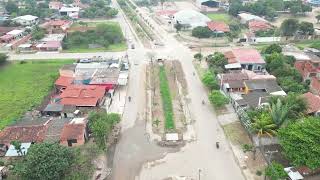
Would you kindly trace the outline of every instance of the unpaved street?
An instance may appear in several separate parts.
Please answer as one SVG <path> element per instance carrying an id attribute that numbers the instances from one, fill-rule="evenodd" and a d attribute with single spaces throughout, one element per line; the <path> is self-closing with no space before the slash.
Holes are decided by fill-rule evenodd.
<path id="1" fill-rule="evenodd" d="M 216 115 L 210 104 L 202 105 L 201 101 L 208 99 L 206 90 L 198 77 L 191 74 L 195 71 L 192 62 L 193 58 L 193 54 L 189 49 L 178 42 L 172 35 L 167 33 L 157 24 L 148 18 L 150 23 L 154 26 L 158 35 L 160 35 L 165 44 L 165 48 L 157 49 L 153 49 L 156 53 L 179 60 L 182 64 L 183 69 L 186 75 L 186 79 L 189 93 L 188 97 L 191 101 L 190 106 L 192 117 L 195 121 L 194 127 L 196 131 L 197 140 L 188 144 L 178 152 L 171 153 L 166 149 L 156 146 L 148 142 L 146 136 L 140 135 L 146 131 L 142 128 L 137 131 L 140 126 L 144 126 L 143 117 L 136 118 L 133 114 L 138 112 L 142 113 L 146 111 L 142 107 L 136 112 L 132 112 L 132 116 L 127 116 L 123 118 L 123 122 L 130 122 L 135 121 L 135 125 L 131 128 L 123 132 L 123 136 L 120 141 L 116 149 L 114 161 L 114 180 L 129 180 L 133 179 L 150 180 L 161 180 L 171 176 L 186 176 L 197 179 L 199 170 L 201 170 L 201 179 L 210 180 L 239 180 L 244 179 L 240 170 L 234 159 L 228 143 L 218 123 Z M 145 163 L 138 177 L 134 177 L 135 172 L 144 161 Z M 142 77 L 139 77 L 129 83 L 141 83 Z M 215 141 L 219 141 L 221 145 L 220 149 L 215 148 Z M 139 99 L 139 107 L 144 99 Z M 157 160 L 155 161 L 145 162 L 148 160 Z M 164 152 L 169 152 L 165 157 Z M 139 90 L 143 91 L 139 85 Z"/>

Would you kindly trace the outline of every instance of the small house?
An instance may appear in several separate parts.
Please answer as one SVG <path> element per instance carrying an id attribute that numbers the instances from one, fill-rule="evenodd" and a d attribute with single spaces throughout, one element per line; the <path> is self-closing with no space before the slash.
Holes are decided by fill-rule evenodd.
<path id="1" fill-rule="evenodd" d="M 24 26 L 32 26 L 38 24 L 39 20 L 40 19 L 36 16 L 30 15 L 23 15 L 25 16 L 20 16 L 13 19 L 12 20 L 17 23 Z"/>
<path id="2" fill-rule="evenodd" d="M 226 33 L 230 32 L 229 26 L 225 23 L 224 22 L 220 22 L 210 21 L 211 22 L 207 22 L 207 25 L 210 30 L 215 33 L 220 34 Z"/>
<path id="3" fill-rule="evenodd" d="M 37 50 L 42 51 L 60 51 L 62 48 L 61 43 L 58 41 L 46 41 L 48 42 L 43 42 L 39 44 L 36 46 Z"/>
<path id="4" fill-rule="evenodd" d="M 83 145 L 88 138 L 87 127 L 87 123 L 85 118 L 75 118 L 69 123 L 64 125 L 64 127 L 63 127 L 60 139 L 60 144 L 62 145 L 71 147 L 72 146 L 76 146 Z"/>
<path id="5" fill-rule="evenodd" d="M 59 10 L 63 5 L 63 3 L 59 1 L 53 1 L 49 2 L 49 9 L 55 10 Z"/>
<path id="6" fill-rule="evenodd" d="M 228 65 L 229 64 L 239 63 L 241 65 L 242 69 L 250 70 L 256 72 L 261 72 L 265 71 L 265 66 L 266 64 L 260 53 L 255 49 L 233 49 L 233 50 L 225 52 L 224 54 L 228 61 Z"/>
<path id="7" fill-rule="evenodd" d="M 80 8 L 78 7 L 68 6 L 64 6 L 59 10 L 59 14 L 62 16 L 68 16 L 75 19 L 79 18 L 79 14 Z"/>
<path id="8" fill-rule="evenodd" d="M 317 95 L 315 95 L 309 92 L 306 93 L 302 95 L 303 99 L 305 99 L 305 102 L 306 100 L 308 106 L 307 110 L 307 114 L 311 115 L 320 116 L 320 97 Z"/>

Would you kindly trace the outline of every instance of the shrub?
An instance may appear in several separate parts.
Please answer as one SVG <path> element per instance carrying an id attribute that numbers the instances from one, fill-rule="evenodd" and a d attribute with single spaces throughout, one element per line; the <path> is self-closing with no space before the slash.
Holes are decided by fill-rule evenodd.
<path id="1" fill-rule="evenodd" d="M 202 79 L 201 79 L 204 85 L 208 87 L 208 88 L 212 90 L 215 89 L 213 90 L 217 90 L 219 89 L 219 85 L 216 79 L 214 74 L 210 71 L 205 72 L 202 76 Z"/>
<path id="2" fill-rule="evenodd" d="M 209 95 L 209 99 L 211 103 L 211 104 L 215 105 L 213 106 L 218 108 L 223 106 L 227 104 L 228 104 L 229 100 L 229 99 L 222 94 L 219 90 L 213 90 Z"/>
<path id="3" fill-rule="evenodd" d="M 208 27 L 203 27 L 199 26 L 195 28 L 192 30 L 192 36 L 199 38 L 209 38 L 211 36 L 212 32 Z"/>
<path id="4" fill-rule="evenodd" d="M 269 176 L 271 180 L 276 180 L 285 179 L 287 177 L 287 173 L 284 171 L 284 167 L 280 164 L 275 162 L 274 160 L 265 170 L 265 173 L 268 178 Z"/>

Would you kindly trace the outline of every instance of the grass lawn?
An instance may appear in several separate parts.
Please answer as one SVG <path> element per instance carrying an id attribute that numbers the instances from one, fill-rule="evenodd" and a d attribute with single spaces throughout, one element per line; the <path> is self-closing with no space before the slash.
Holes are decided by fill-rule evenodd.
<path id="1" fill-rule="evenodd" d="M 41 103 L 43 99 L 53 87 L 53 84 L 56 79 L 58 75 L 58 70 L 63 64 L 67 64 L 72 63 L 72 60 L 53 60 L 51 61 L 29 61 L 25 64 L 15 63 L 9 64 L 4 67 L 0 69 L 0 123 L 0 129 L 1 129 L 8 125 L 17 120 L 27 111 L 37 106 Z"/>
<path id="2" fill-rule="evenodd" d="M 210 13 L 206 15 L 212 20 L 215 21 L 221 21 L 227 23 L 227 24 L 231 22 L 230 21 L 232 20 L 232 17 L 229 15 L 225 13 Z"/>
<path id="3" fill-rule="evenodd" d="M 167 77 L 166 75 L 165 68 L 162 66 L 160 66 L 159 74 L 160 84 L 160 90 L 163 107 L 163 109 L 165 117 L 165 128 L 168 130 L 173 130 L 175 127 L 173 113 L 173 108 L 171 95 Z"/>
<path id="4" fill-rule="evenodd" d="M 100 24 L 104 24 L 113 25 L 119 26 L 119 23 L 114 21 L 105 21 L 101 22 L 83 22 L 89 27 L 95 27 Z M 78 22 L 77 22 L 73 23 L 71 27 L 80 27 L 85 25 L 81 25 L 79 22 L 82 22 L 80 21 Z"/>
<path id="5" fill-rule="evenodd" d="M 82 53 L 99 52 L 103 52 L 105 51 L 110 52 L 114 52 L 125 51 L 127 48 L 127 46 L 125 42 L 123 42 L 118 44 L 114 44 L 110 45 L 108 48 L 101 47 L 103 48 L 94 48 L 90 49 L 86 47 L 73 47 L 67 50 L 63 50 L 62 52 L 69 53 Z"/>

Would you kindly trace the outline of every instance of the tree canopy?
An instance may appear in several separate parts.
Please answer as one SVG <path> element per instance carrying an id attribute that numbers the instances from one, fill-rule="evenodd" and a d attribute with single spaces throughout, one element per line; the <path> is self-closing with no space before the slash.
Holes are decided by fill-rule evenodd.
<path id="1" fill-rule="evenodd" d="M 286 128 L 281 128 L 278 132 L 278 136 L 281 145 L 287 158 L 296 166 L 306 166 L 312 169 L 320 168 L 320 145 L 319 141 L 320 137 L 320 119 L 316 117 L 310 117 L 306 118 L 300 120 L 295 123 L 289 124 Z"/>
<path id="2" fill-rule="evenodd" d="M 294 19 L 287 19 L 283 21 L 280 28 L 282 32 L 283 35 L 286 36 L 293 36 L 295 34 L 299 27 L 299 23 L 298 20 Z"/>
<path id="3" fill-rule="evenodd" d="M 219 89 L 219 85 L 217 79 L 216 81 L 216 77 L 215 74 L 208 70 L 209 71 L 207 71 L 202 75 L 201 79 L 205 86 L 206 85 L 209 89 L 213 90 L 212 89 L 218 90 Z"/>
<path id="4" fill-rule="evenodd" d="M 313 23 L 303 21 L 303 23 L 302 21 L 299 25 L 299 31 L 302 33 L 300 34 L 307 35 L 312 35 L 314 32 L 314 28 Z"/>
<path id="5" fill-rule="evenodd" d="M 277 53 L 281 53 L 282 51 L 282 49 L 280 45 L 276 44 L 272 44 L 268 46 L 264 51 L 264 53 L 268 54 Z"/>
<path id="6" fill-rule="evenodd" d="M 192 36 L 199 38 L 208 38 L 212 35 L 212 31 L 207 27 L 203 27 L 200 26 L 196 27 L 192 30 Z"/>
<path id="7" fill-rule="evenodd" d="M 106 144 L 107 138 L 112 129 L 114 125 L 120 121 L 120 117 L 119 114 L 102 112 L 91 112 L 89 116 L 89 128 L 92 130 L 93 134 L 94 137 L 97 144 L 100 149 L 104 149 L 106 148 Z"/>
<path id="8" fill-rule="evenodd" d="M 288 176 L 286 172 L 284 171 L 284 167 L 280 164 L 274 161 L 265 169 L 265 173 L 267 177 L 270 177 L 270 180 L 279 180 L 284 179 Z"/>
<path id="9" fill-rule="evenodd" d="M 0 53 L 0 65 L 4 64 L 7 60 L 8 58 L 8 56 L 6 54 L 2 53 Z"/>
<path id="10" fill-rule="evenodd" d="M 14 168 L 15 172 L 19 175 L 21 179 L 27 179 L 40 180 L 44 179 L 51 180 L 61 179 L 72 163 L 74 158 L 72 150 L 66 147 L 57 144 L 41 143 L 32 145 L 29 149 L 28 152 L 23 161 Z"/>

